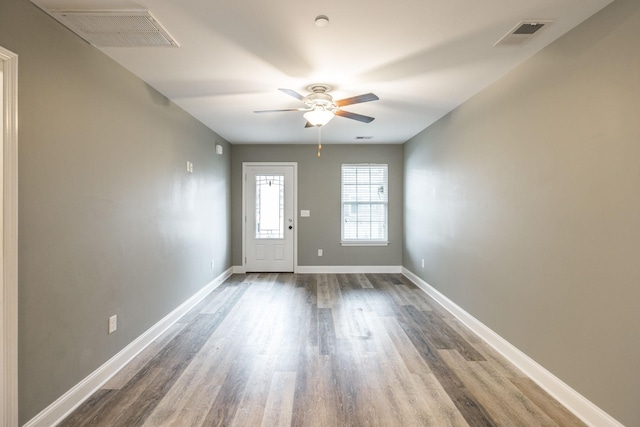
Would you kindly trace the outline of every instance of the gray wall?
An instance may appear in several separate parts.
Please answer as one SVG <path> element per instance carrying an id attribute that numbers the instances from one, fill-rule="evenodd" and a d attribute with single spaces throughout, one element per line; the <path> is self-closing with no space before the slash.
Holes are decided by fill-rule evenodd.
<path id="1" fill-rule="evenodd" d="M 640 4 L 635 0 L 617 1 L 404 145 L 405 225 L 404 265 L 618 420 L 630 426 L 640 424 L 640 260 L 640 44 Z M 425 269 L 419 266 L 424 257 Z"/>
<path id="2" fill-rule="evenodd" d="M 26 0 L 2 0 L 0 15 L 0 45 L 19 54 L 19 399 L 21 424 L 30 419 L 231 265 L 229 231 L 230 164 L 229 147 L 222 139 L 96 49 L 88 45 Z M 107 335 L 107 317 L 118 314 L 118 332 Z M 224 144 L 225 156 L 215 156 L 214 143 Z M 194 174 L 186 174 L 186 160 L 194 162 Z M 216 270 L 210 268 L 210 259 L 215 258 Z"/>
<path id="3" fill-rule="evenodd" d="M 298 163 L 298 266 L 312 266 L 323 265 L 328 266 L 401 265 L 402 245 L 402 145 L 323 145 L 322 158 L 317 158 L 317 148 L 312 145 L 232 145 L 232 192 L 231 211 L 233 265 L 242 265 L 242 162 L 270 162 L 277 161 Z M 342 163 L 387 163 L 389 167 L 389 245 L 384 247 L 342 247 L 340 243 L 341 223 L 340 192 Z M 300 209 L 307 209 L 311 211 L 311 217 L 299 218 Z M 323 257 L 317 257 L 317 249 L 323 249 Z"/>

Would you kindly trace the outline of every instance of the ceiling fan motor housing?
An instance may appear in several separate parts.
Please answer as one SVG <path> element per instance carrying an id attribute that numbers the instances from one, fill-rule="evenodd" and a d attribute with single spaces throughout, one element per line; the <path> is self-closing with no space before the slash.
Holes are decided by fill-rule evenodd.
<path id="1" fill-rule="evenodd" d="M 331 105 L 333 102 L 332 96 L 328 94 L 322 93 L 312 93 L 306 97 L 305 103 L 310 106 L 317 106 L 315 105 L 327 106 Z"/>
<path id="2" fill-rule="evenodd" d="M 309 107 L 318 106 L 323 106 L 325 107 L 332 106 L 333 102 L 333 99 L 331 95 L 327 93 L 332 89 L 331 86 L 320 84 L 310 85 L 307 89 L 311 93 L 305 97 L 305 102 Z"/>

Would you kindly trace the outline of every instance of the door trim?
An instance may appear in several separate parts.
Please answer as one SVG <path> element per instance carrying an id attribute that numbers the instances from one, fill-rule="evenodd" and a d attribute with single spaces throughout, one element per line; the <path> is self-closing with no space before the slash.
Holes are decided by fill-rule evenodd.
<path id="1" fill-rule="evenodd" d="M 252 167 L 277 167 L 282 166 L 293 167 L 293 208 L 294 212 L 293 219 L 293 267 L 294 273 L 297 273 L 298 267 L 298 220 L 297 222 L 298 214 L 298 166 L 297 162 L 242 162 L 242 216 L 241 220 L 242 224 L 242 273 L 246 273 L 246 200 L 246 180 L 247 168 Z"/>
<path id="2" fill-rule="evenodd" d="M 2 206 L 2 222 L 0 229 L 2 244 L 0 287 L 2 294 L 0 301 L 0 393 L 0 424 L 7 426 L 18 426 L 18 238 L 18 72 L 18 55 L 0 46 L 0 59 L 3 63 L 3 102 L 3 140 L 1 169 L 2 181 L 2 196 L 0 202 Z"/>

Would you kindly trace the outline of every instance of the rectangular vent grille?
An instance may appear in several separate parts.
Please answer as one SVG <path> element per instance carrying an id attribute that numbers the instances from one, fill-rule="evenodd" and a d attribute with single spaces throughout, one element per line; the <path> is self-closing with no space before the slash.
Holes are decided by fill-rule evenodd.
<path id="1" fill-rule="evenodd" d="M 356 136 L 355 139 L 358 140 L 369 140 L 373 139 L 373 136 Z"/>
<path id="2" fill-rule="evenodd" d="M 91 44 L 97 47 L 180 47 L 177 43 L 151 14 L 147 10 L 135 11 L 84 11 L 52 10 L 48 12 L 72 31 Z"/>
<path id="3" fill-rule="evenodd" d="M 494 46 L 507 45 L 521 45 L 530 40 L 538 32 L 553 22 L 550 20 L 531 20 L 527 21 L 522 21 L 508 32 L 508 33 L 495 43 Z"/>
<path id="4" fill-rule="evenodd" d="M 531 35 L 535 33 L 539 30 L 543 28 L 545 24 L 531 23 L 526 23 L 521 25 L 512 33 L 515 35 Z"/>

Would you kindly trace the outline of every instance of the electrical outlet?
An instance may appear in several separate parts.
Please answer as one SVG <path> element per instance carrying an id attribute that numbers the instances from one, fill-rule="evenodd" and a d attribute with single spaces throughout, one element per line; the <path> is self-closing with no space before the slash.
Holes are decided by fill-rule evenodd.
<path id="1" fill-rule="evenodd" d="M 321 257 L 323 256 L 323 251 L 322 249 L 318 249 L 318 256 Z"/>
<path id="2" fill-rule="evenodd" d="M 211 269 L 213 270 L 215 267 L 215 263 L 214 259 L 211 259 Z"/>
<path id="3" fill-rule="evenodd" d="M 117 315 L 112 315 L 114 316 L 109 317 L 108 324 L 108 333 L 110 334 L 116 331 L 117 329 Z"/>
<path id="4" fill-rule="evenodd" d="M 423 258 L 421 261 L 421 266 L 423 269 L 425 265 L 425 261 Z"/>

